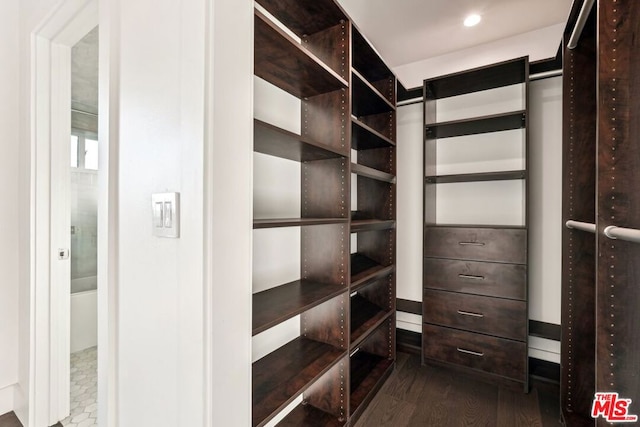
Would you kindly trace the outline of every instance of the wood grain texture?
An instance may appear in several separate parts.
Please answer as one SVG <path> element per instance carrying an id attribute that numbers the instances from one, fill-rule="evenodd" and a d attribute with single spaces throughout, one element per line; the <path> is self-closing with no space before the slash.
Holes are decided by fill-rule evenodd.
<path id="1" fill-rule="evenodd" d="M 428 139 L 438 139 L 494 132 L 524 128 L 526 125 L 526 111 L 519 111 L 480 117 L 426 125 L 426 135 Z"/>
<path id="2" fill-rule="evenodd" d="M 425 258 L 423 265 L 424 273 L 424 288 L 437 289 L 473 294 L 521 300 L 525 300 L 527 295 L 527 269 L 525 265 L 456 260 Z"/>
<path id="3" fill-rule="evenodd" d="M 447 75 L 431 79 L 425 81 L 426 93 L 426 99 L 436 99 L 443 98 L 495 88 L 525 82 L 526 76 L 525 70 L 528 61 L 527 58 L 520 58 L 499 63 Z"/>
<path id="4" fill-rule="evenodd" d="M 478 426 L 498 427 L 529 426 L 560 427 L 559 398 L 557 394 L 540 392 L 536 388 L 527 394 L 466 376 L 451 370 L 437 367 L 420 365 L 420 357 L 399 353 L 397 367 L 354 427 L 374 427 Z"/>
<path id="5" fill-rule="evenodd" d="M 501 262 L 521 264 L 526 264 L 527 256 L 527 247 L 526 230 L 521 229 L 464 227 L 426 227 L 425 232 L 424 257 L 429 257 L 483 261 Z"/>
<path id="6" fill-rule="evenodd" d="M 509 340 L 427 324 L 423 324 L 423 353 L 425 361 L 431 359 L 442 362 L 463 366 L 488 373 L 514 379 L 521 382 L 525 381 L 526 372 L 527 352 L 526 344 L 522 342 Z"/>
<path id="7" fill-rule="evenodd" d="M 640 195 L 638 184 L 640 180 L 640 77 L 640 56 L 637 51 L 640 37 L 640 2 L 629 0 L 608 0 L 598 2 L 598 178 L 597 224 L 599 235 L 597 242 L 596 347 L 596 392 L 614 391 L 633 402 L 634 414 L 639 415 L 640 388 L 640 309 L 640 244 L 606 238 L 602 236 L 604 228 L 610 225 L 640 230 Z M 596 425 L 603 426 L 607 424 L 603 418 L 599 418 Z"/>
<path id="8" fill-rule="evenodd" d="M 527 305 L 526 301 L 521 301 L 437 290 L 423 289 L 423 303 L 426 308 L 423 313 L 422 321 L 429 323 L 516 340 L 526 341 L 528 321 L 526 314 Z"/>
<path id="9" fill-rule="evenodd" d="M 596 339 L 595 332 L 596 238 L 594 234 L 563 227 L 562 236 L 562 311 L 561 391 L 562 409 L 568 425 L 594 425 L 590 413 L 592 400 L 595 392 L 595 367 Z M 592 13 L 584 28 L 578 46 L 574 49 L 564 48 L 563 113 L 563 221 L 572 220 L 595 223 L 596 201 L 596 155 L 597 145 L 596 125 L 597 103 L 596 90 L 597 84 L 596 61 L 596 14 Z M 582 2 L 577 1 L 573 8 L 570 23 L 575 22 Z M 564 38 L 568 42 L 568 31 Z"/>

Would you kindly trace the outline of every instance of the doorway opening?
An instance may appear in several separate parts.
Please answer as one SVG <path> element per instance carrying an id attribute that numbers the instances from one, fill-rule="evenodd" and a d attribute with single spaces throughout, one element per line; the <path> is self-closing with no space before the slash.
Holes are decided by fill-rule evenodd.
<path id="1" fill-rule="evenodd" d="M 99 154 L 98 138 L 99 32 L 97 26 L 71 48 L 71 118 L 70 141 L 70 287 L 70 377 L 69 416 L 62 422 L 63 426 L 74 427 L 79 426 L 97 427 L 97 304 L 98 286 L 97 273 L 98 257 L 97 250 L 98 228 L 98 176 Z"/>

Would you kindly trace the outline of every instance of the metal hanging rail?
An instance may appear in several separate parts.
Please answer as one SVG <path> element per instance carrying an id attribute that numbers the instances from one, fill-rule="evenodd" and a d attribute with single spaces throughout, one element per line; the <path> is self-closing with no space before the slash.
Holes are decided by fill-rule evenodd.
<path id="1" fill-rule="evenodd" d="M 592 8 L 595 0 L 585 0 L 583 4 L 570 37 L 567 47 L 570 49 L 574 49 L 576 47 Z"/>
<path id="2" fill-rule="evenodd" d="M 640 243 L 640 230 L 635 229 L 625 228 L 614 226 L 609 226 L 604 229 L 604 233 L 608 238 L 613 239 L 617 239 L 636 243 Z"/>
<path id="3" fill-rule="evenodd" d="M 572 220 L 568 220 L 565 224 L 567 228 L 579 230 L 594 233 L 596 232 L 596 225 L 592 223 L 581 222 Z"/>

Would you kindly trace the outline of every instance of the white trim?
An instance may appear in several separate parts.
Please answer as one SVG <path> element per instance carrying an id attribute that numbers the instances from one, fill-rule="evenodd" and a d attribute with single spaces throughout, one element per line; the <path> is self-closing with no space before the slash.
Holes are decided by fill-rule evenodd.
<path id="1" fill-rule="evenodd" d="M 119 2 L 99 0 L 99 38 L 100 42 L 99 57 L 99 108 L 100 114 L 98 120 L 100 132 L 99 138 L 98 205 L 98 368 L 98 426 L 103 427 L 118 427 L 118 399 L 117 380 L 119 371 L 117 362 L 118 348 L 118 272 L 119 260 L 118 245 L 119 219 L 118 215 L 119 185 L 118 175 L 119 167 L 118 157 L 119 149 L 119 64 Z"/>

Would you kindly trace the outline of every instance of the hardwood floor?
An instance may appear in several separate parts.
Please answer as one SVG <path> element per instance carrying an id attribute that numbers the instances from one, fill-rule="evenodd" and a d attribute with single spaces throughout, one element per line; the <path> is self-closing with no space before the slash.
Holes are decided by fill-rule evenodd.
<path id="1" fill-rule="evenodd" d="M 16 416 L 14 412 L 10 412 L 8 413 L 0 416 L 0 427 L 23 427 L 22 425 Z M 58 423 L 51 427 L 63 427 L 62 423 Z"/>
<path id="2" fill-rule="evenodd" d="M 558 394 L 540 392 L 534 388 L 527 394 L 479 381 L 469 377 L 439 368 L 421 365 L 419 356 L 402 353 L 398 353 L 397 368 L 354 427 L 431 427 L 481 426 L 494 427 L 561 427 Z"/>

